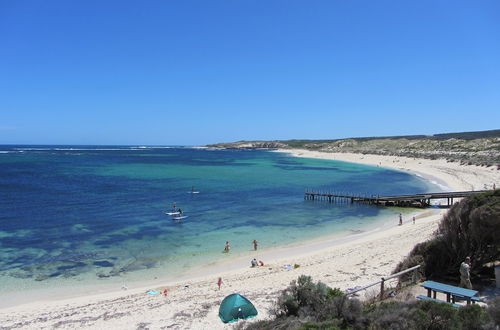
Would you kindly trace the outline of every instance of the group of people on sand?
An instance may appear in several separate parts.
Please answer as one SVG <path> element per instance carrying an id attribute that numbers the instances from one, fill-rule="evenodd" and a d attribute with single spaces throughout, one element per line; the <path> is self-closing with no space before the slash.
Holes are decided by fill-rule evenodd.
<path id="1" fill-rule="evenodd" d="M 261 260 L 257 261 L 256 258 L 253 258 L 251 262 L 251 267 L 264 266 L 264 262 Z"/>
<path id="2" fill-rule="evenodd" d="M 225 246 L 223 252 L 225 253 L 229 253 L 231 246 L 230 247 L 230 242 L 228 241 L 226 241 Z M 258 247 L 258 241 L 254 239 L 252 242 L 254 249 L 254 251 L 256 251 Z"/>

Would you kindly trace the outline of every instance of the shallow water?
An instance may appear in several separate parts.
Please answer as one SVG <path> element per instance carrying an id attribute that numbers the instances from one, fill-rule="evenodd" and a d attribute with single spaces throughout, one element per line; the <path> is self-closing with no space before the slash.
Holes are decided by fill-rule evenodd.
<path id="1" fill-rule="evenodd" d="M 118 279 L 123 282 L 151 277 L 174 278 L 195 266 L 228 257 L 222 253 L 226 240 L 231 242 L 231 255 L 247 253 L 252 249 L 252 239 L 258 239 L 261 249 L 295 243 L 321 236 L 373 229 L 392 218 L 396 223 L 399 210 L 379 208 L 365 205 L 333 204 L 303 200 L 304 189 L 309 188 L 367 194 L 383 195 L 429 191 L 430 185 L 415 175 L 380 168 L 327 160 L 295 158 L 284 154 L 265 151 L 215 150 L 187 148 L 23 146 L 0 146 L 0 279 L 5 285 L 0 290 L 5 292 L 23 287 L 37 287 L 66 284 L 101 283 Z M 188 217 L 183 221 L 174 221 L 163 212 L 170 210 L 174 201 Z M 191 195 L 192 186 L 200 193 Z"/>

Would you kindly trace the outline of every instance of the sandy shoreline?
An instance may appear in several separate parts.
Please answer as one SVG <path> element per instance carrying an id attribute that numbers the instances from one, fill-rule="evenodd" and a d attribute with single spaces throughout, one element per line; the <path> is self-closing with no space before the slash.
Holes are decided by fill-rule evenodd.
<path id="1" fill-rule="evenodd" d="M 407 220 L 403 226 L 392 226 L 388 228 L 342 239 L 330 238 L 300 246 L 277 249 L 256 253 L 256 257 L 270 263 L 264 267 L 248 268 L 248 257 L 232 260 L 230 265 L 221 262 L 201 268 L 175 283 L 166 283 L 162 286 L 123 290 L 97 295 L 60 300 L 37 301 L 29 304 L 0 309 L 0 328 L 46 329 L 55 327 L 66 328 L 110 328 L 133 329 L 143 326 L 153 329 L 167 328 L 176 329 L 216 329 L 231 328 L 219 320 L 217 314 L 220 301 L 228 294 L 239 292 L 251 300 L 260 312 L 257 320 L 268 318 L 270 309 L 279 292 L 300 275 L 310 275 L 316 281 L 320 280 L 330 286 L 344 289 L 372 282 L 391 272 L 399 261 L 406 255 L 416 243 L 426 240 L 432 235 L 444 211 L 425 211 L 417 216 L 416 225 Z M 464 166 L 440 160 L 428 160 L 386 156 L 323 153 L 300 150 L 282 150 L 296 156 L 312 158 L 332 159 L 385 167 L 417 173 L 429 180 L 447 187 L 451 190 L 479 190 L 500 184 L 500 173 L 493 167 Z M 168 296 L 145 294 L 148 289 L 162 289 L 166 287 L 170 290 Z M 218 292 L 216 282 L 220 275 L 223 279 L 222 289 Z M 301 265 L 296 269 L 286 270 L 284 265 Z"/>
<path id="2" fill-rule="evenodd" d="M 376 155 L 368 155 L 349 153 L 328 153 L 297 149 L 282 149 L 277 152 L 284 152 L 299 157 L 326 159 L 342 161 L 382 167 L 410 172 L 419 175 L 435 184 L 446 186 L 449 190 L 458 191 L 492 189 L 494 183 L 499 188 L 500 180 L 500 171 L 494 166 L 488 167 L 484 167 L 472 165 L 461 165 L 456 162 L 449 162 L 443 159 L 434 160 L 392 156 Z"/>

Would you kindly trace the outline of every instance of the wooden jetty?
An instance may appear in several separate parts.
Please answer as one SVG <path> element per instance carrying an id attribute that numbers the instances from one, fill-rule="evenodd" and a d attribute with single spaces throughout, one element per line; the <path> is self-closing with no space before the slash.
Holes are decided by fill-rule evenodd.
<path id="1" fill-rule="evenodd" d="M 327 201 L 331 203 L 362 203 L 385 206 L 412 207 L 419 207 L 423 208 L 431 205 L 431 200 L 438 199 L 447 199 L 447 204 L 443 207 L 449 207 L 454 204 L 454 199 L 466 197 L 476 194 L 486 192 L 491 190 L 469 191 L 428 193 L 386 196 L 367 196 L 338 192 L 325 192 L 309 190 L 306 190 L 304 197 L 305 200 L 318 200 Z"/>

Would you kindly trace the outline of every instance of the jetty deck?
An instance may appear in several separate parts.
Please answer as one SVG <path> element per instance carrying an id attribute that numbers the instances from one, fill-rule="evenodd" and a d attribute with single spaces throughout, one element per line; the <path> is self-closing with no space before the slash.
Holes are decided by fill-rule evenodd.
<path id="1" fill-rule="evenodd" d="M 454 199 L 467 197 L 475 194 L 487 192 L 491 190 L 468 191 L 452 192 L 423 193 L 419 194 L 411 194 L 387 196 L 366 196 L 347 193 L 314 191 L 312 190 L 306 190 L 304 197 L 307 200 L 318 200 L 327 201 L 331 203 L 361 203 L 385 206 L 412 207 L 427 207 L 431 205 L 431 200 L 442 200 L 446 199 L 446 204 L 441 206 L 449 207 L 454 204 Z"/>

